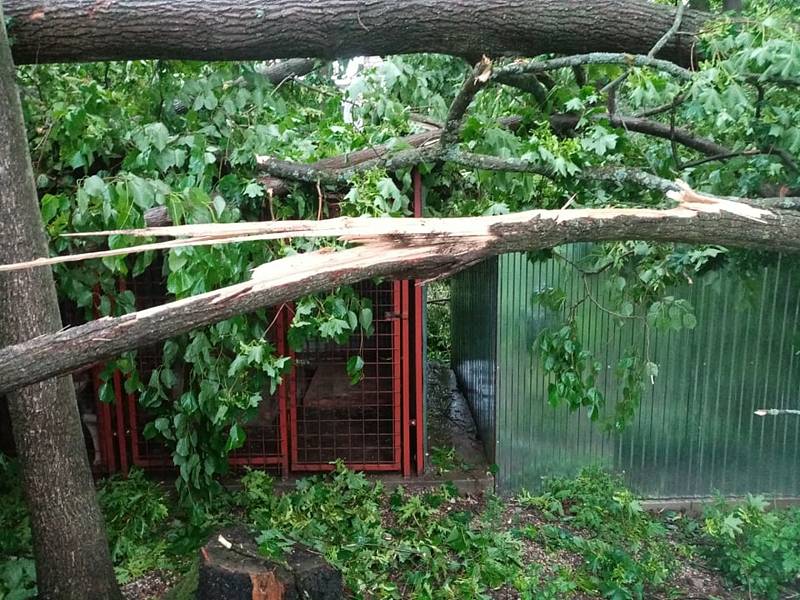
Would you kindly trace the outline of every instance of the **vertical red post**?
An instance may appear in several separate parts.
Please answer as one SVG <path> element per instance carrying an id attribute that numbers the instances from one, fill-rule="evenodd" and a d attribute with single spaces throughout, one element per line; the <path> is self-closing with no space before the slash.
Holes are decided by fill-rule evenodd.
<path id="1" fill-rule="evenodd" d="M 421 282 L 414 280 L 413 309 L 412 313 L 414 326 L 413 343 L 414 354 L 415 412 L 416 472 L 421 475 L 424 471 L 424 437 L 425 433 L 424 394 L 424 388 L 425 358 L 423 354 L 424 342 L 423 320 L 424 316 L 424 297 Z M 413 211 L 416 218 L 421 218 L 423 210 L 422 187 L 421 173 L 416 167 L 412 172 L 414 203 Z"/>
<path id="2" fill-rule="evenodd" d="M 286 347 L 288 354 L 292 360 L 292 365 L 283 385 L 287 387 L 285 391 L 288 400 L 289 428 L 286 434 L 289 438 L 290 460 L 289 465 L 292 469 L 296 468 L 298 461 L 297 432 L 298 432 L 297 409 L 298 400 L 296 390 L 296 385 L 297 371 L 295 363 L 295 356 L 287 342 Z M 290 305 L 286 304 L 284 306 L 287 313 L 286 318 L 286 329 L 284 332 L 284 337 L 287 335 L 290 322 L 290 314 L 293 310 Z"/>
<path id="3" fill-rule="evenodd" d="M 409 281 L 401 281 L 400 285 L 401 293 L 400 311 L 402 334 L 401 349 L 399 358 L 402 365 L 402 431 L 403 435 L 402 450 L 402 473 L 404 477 L 409 477 L 411 473 L 411 438 L 410 434 L 411 422 L 411 404 L 410 400 L 411 388 L 411 369 L 412 349 L 410 345 L 409 324 Z"/>
<path id="4" fill-rule="evenodd" d="M 397 468 L 402 468 L 403 454 L 407 448 L 402 443 L 403 433 L 405 428 L 403 420 L 403 398 L 404 394 L 403 363 L 403 355 L 402 336 L 403 328 L 402 281 L 393 281 L 393 301 L 392 333 L 393 395 L 393 446 L 394 462 Z"/>
<path id="5" fill-rule="evenodd" d="M 117 428 L 118 436 L 119 440 L 121 468 L 122 472 L 127 474 L 128 470 L 127 445 L 127 438 L 130 437 L 131 445 L 131 463 L 137 466 L 139 459 L 139 453 L 137 433 L 137 420 L 136 407 L 137 399 L 134 394 L 125 394 L 120 379 L 120 374 L 118 370 L 115 373 L 115 393 L 117 405 L 117 417 L 118 421 Z M 122 398 L 124 394 L 126 398 L 128 411 L 128 428 L 126 432 L 124 425 L 123 410 L 123 403 Z M 120 279 L 118 288 L 120 292 L 126 291 L 126 280 Z"/>

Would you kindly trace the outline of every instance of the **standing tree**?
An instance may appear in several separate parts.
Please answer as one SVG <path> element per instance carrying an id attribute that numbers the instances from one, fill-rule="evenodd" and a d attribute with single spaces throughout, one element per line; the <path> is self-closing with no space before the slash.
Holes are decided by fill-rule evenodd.
<path id="1" fill-rule="evenodd" d="M 39 596 L 46 599 L 119 598 L 119 594 L 83 440 L 73 384 L 71 376 L 61 376 L 7 393 L 16 448 L 22 468 L 24 489 L 30 515 L 36 561 Z M 11 54 L 0 7 L 0 257 L 23 260 L 48 252 L 34 182 Z M 38 268 L 29 271 L 0 274 L 0 343 L 13 344 L 62 329 L 53 277 L 50 268 Z"/>

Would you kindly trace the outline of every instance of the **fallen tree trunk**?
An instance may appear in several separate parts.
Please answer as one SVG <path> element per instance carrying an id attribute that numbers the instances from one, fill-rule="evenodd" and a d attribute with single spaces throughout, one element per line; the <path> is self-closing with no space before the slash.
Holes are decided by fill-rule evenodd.
<path id="1" fill-rule="evenodd" d="M 303 295 L 375 277 L 436 278 L 452 274 L 493 255 L 509 252 L 547 248 L 570 242 L 628 239 L 722 245 L 800 253 L 800 214 L 792 211 L 759 209 L 730 201 L 685 191 L 677 196 L 680 206 L 670 209 L 609 209 L 541 210 L 500 216 L 447 219 L 393 219 L 345 218 L 326 221 L 299 221 L 188 226 L 165 228 L 158 235 L 190 235 L 189 239 L 175 241 L 182 245 L 227 243 L 233 241 L 298 237 L 337 237 L 363 245 L 342 251 L 320 251 L 286 258 L 258 267 L 250 281 L 120 317 L 99 319 L 85 325 L 50 334 L 0 350 L 0 393 L 116 356 L 125 351 L 166 339 L 246 312 L 292 300 Z M 53 259 L 42 259 L 36 265 L 52 264 Z"/>
<path id="2" fill-rule="evenodd" d="M 11 21 L 14 59 L 17 64 L 83 61 L 147 59 L 235 60 L 304 57 L 331 59 L 360 55 L 378 55 L 426 52 L 471 56 L 533 56 L 545 53 L 571 54 L 597 51 L 646 53 L 672 25 L 676 9 L 642 0 L 538 0 L 526 3 L 507 0 L 424 0 L 411 3 L 388 0 L 319 0 L 301 2 L 297 0 L 211 0 L 202 2 L 155 0 L 140 2 L 133 0 L 53 0 L 43 3 L 38 0 L 5 0 L 4 8 Z M 690 65 L 694 35 L 709 15 L 687 10 L 682 22 L 682 33 L 671 39 L 658 56 L 683 65 Z"/>

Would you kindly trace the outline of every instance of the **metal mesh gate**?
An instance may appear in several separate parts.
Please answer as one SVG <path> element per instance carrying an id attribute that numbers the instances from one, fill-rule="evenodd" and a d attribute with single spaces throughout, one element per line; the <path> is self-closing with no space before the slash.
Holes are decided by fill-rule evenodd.
<path id="1" fill-rule="evenodd" d="M 271 314 L 270 336 L 279 354 L 293 356 L 293 368 L 273 396 L 264 397 L 257 416 L 245 426 L 247 435 L 244 445 L 228 457 L 231 465 L 249 465 L 277 468 L 285 475 L 291 471 L 317 471 L 330 469 L 332 460 L 342 459 L 353 469 L 423 473 L 424 463 L 424 337 L 423 333 L 424 307 L 423 292 L 410 281 L 376 283 L 367 281 L 354 286 L 358 294 L 372 300 L 374 335 L 354 337 L 344 346 L 315 341 L 293 354 L 288 347 L 287 334 L 291 319 L 291 306 L 283 305 Z M 172 453 L 162 442 L 144 438 L 144 426 L 154 418 L 139 404 L 137 396 L 126 393 L 121 372 L 112 373 L 108 383 L 113 391 L 114 403 L 99 402 L 102 374 L 106 365 L 96 364 L 83 374 L 83 416 L 92 436 L 90 452 L 96 472 L 127 471 L 131 464 L 150 469 L 172 468 Z M 163 255 L 159 255 L 143 274 L 119 282 L 119 289 L 133 292 L 137 311 L 170 302 L 163 270 Z M 146 383 L 162 362 L 162 343 L 157 343 L 137 351 L 137 367 L 140 379 Z M 357 354 L 364 359 L 363 379 L 351 386 L 346 370 L 347 360 Z M 422 217 L 422 185 L 420 173 L 414 169 L 414 216 Z M 95 293 L 95 317 L 99 317 L 99 289 Z M 64 323 L 81 323 L 75 315 L 68 315 Z M 181 390 L 176 390 L 173 400 L 179 402 Z M 337 212 L 331 204 L 331 215 Z"/>
<path id="2" fill-rule="evenodd" d="M 257 416 L 245 426 L 247 435 L 244 445 L 229 456 L 229 464 L 271 467 L 283 473 L 329 470 L 333 460 L 342 459 L 353 469 L 410 472 L 412 444 L 410 437 L 412 417 L 409 345 L 409 303 L 411 283 L 406 281 L 377 283 L 368 281 L 355 285 L 356 293 L 372 302 L 374 334 L 368 336 L 354 335 L 347 345 L 312 340 L 295 353 L 290 351 L 286 337 L 292 316 L 291 305 L 283 305 L 269 316 L 271 324 L 269 335 L 279 354 L 293 356 L 293 367 L 274 395 L 264 397 Z M 153 419 L 134 394 L 125 394 L 121 374 L 115 373 L 112 380 L 116 401 L 114 405 L 101 404 L 101 443 L 106 469 L 127 471 L 130 464 L 150 469 L 172 468 L 171 452 L 161 441 L 144 438 L 144 426 Z M 120 283 L 120 288 L 133 292 L 138 310 L 168 302 L 161 259 L 139 276 Z M 137 356 L 138 375 L 146 383 L 162 361 L 162 343 L 139 349 Z M 363 378 L 352 386 L 346 370 L 348 358 L 358 354 L 364 359 Z M 174 400 L 178 402 L 181 391 L 177 389 Z"/>
<path id="3" fill-rule="evenodd" d="M 255 418 L 245 426 L 246 436 L 244 445 L 229 455 L 229 464 L 236 466 L 244 465 L 257 466 L 275 465 L 285 470 L 288 463 L 287 457 L 286 418 L 286 390 L 281 386 L 276 394 L 264 396 Z M 132 464 L 150 468 L 163 468 L 172 466 L 171 452 L 160 440 L 149 440 L 143 435 L 144 427 L 152 418 L 133 395 L 128 395 L 125 400 L 128 407 L 128 426 Z M 168 302 L 162 262 L 159 257 L 140 277 L 121 282 L 120 286 L 133 292 L 136 299 L 136 309 L 140 310 Z M 154 370 L 160 367 L 162 362 L 162 343 L 140 348 L 137 354 L 137 365 L 140 377 L 146 384 Z M 268 318 L 274 318 L 268 334 L 270 340 L 281 354 L 286 352 L 285 340 L 286 310 L 282 305 L 276 313 L 268 314 Z M 181 394 L 179 389 L 174 400 Z M 124 470 L 125 463 L 121 461 Z"/>
<path id="4" fill-rule="evenodd" d="M 401 288 L 406 282 L 387 282 L 380 284 L 363 282 L 355 286 L 358 294 L 373 301 L 374 333 L 370 336 L 353 336 L 347 345 L 340 346 L 330 342 L 312 341 L 294 355 L 294 369 L 289 381 L 290 412 L 291 470 L 301 471 L 329 469 L 335 459 L 344 460 L 350 467 L 363 470 L 399 470 L 401 466 L 401 411 L 402 407 L 401 330 L 404 310 Z M 352 386 L 346 370 L 348 358 L 359 354 L 364 359 L 363 378 Z"/>

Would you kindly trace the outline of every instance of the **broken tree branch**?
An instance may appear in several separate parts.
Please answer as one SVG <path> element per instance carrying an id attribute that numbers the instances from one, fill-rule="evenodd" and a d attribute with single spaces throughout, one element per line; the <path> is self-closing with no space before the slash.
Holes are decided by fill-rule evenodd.
<path id="1" fill-rule="evenodd" d="M 539 73 L 590 64 L 613 64 L 642 67 L 648 67 L 665 72 L 681 80 L 691 80 L 695 74 L 690 70 L 679 66 L 674 63 L 660 59 L 656 59 L 645 55 L 639 55 L 620 53 L 597 52 L 586 54 L 579 54 L 546 60 L 518 61 L 496 68 L 492 77 L 496 79 L 504 75 L 511 74 Z"/>
<path id="2" fill-rule="evenodd" d="M 320 251 L 282 259 L 257 268 L 251 281 L 119 317 L 109 317 L 0 349 L 0 393 L 68 372 L 146 345 L 240 314 L 295 299 L 300 296 L 373 277 L 401 277 L 434 278 L 461 270 L 483 259 L 501 253 L 553 247 L 564 243 L 624 239 L 725 245 L 800 253 L 800 215 L 788 211 L 760 210 L 707 196 L 685 188 L 673 194 L 680 204 L 673 209 L 606 209 L 542 210 L 498 216 L 446 219 L 400 219 L 342 218 L 327 222 L 309 221 L 225 224 L 195 227 L 194 233 L 217 237 L 217 243 L 242 238 L 245 227 L 260 235 L 340 237 L 363 245 L 338 252 Z M 230 237 L 226 240 L 219 238 L 223 230 Z M 188 230 L 171 228 L 173 233 Z M 192 245 L 194 239 L 181 241 Z"/>
<path id="3" fill-rule="evenodd" d="M 634 132 L 670 140 L 709 156 L 723 155 L 733 152 L 728 148 L 718 144 L 712 140 L 696 136 L 692 131 L 678 127 L 673 128 L 660 122 L 636 117 L 605 113 L 593 115 L 589 118 L 594 121 L 602 121 L 607 120 L 612 126 Z M 557 131 L 572 130 L 577 126 L 581 119 L 580 115 L 558 114 L 550 117 L 551 126 Z"/>
<path id="4" fill-rule="evenodd" d="M 440 146 L 446 147 L 457 143 L 464 116 L 468 108 L 478 91 L 485 86 L 492 74 L 492 62 L 484 55 L 467 77 L 458 93 L 450 106 L 445 122 L 445 126 L 440 136 Z"/>
<path id="5" fill-rule="evenodd" d="M 545 106 L 548 100 L 549 90 L 540 80 L 535 74 L 504 74 L 493 79 L 497 83 L 518 89 L 522 91 L 533 95 L 537 103 L 541 106 Z"/>

